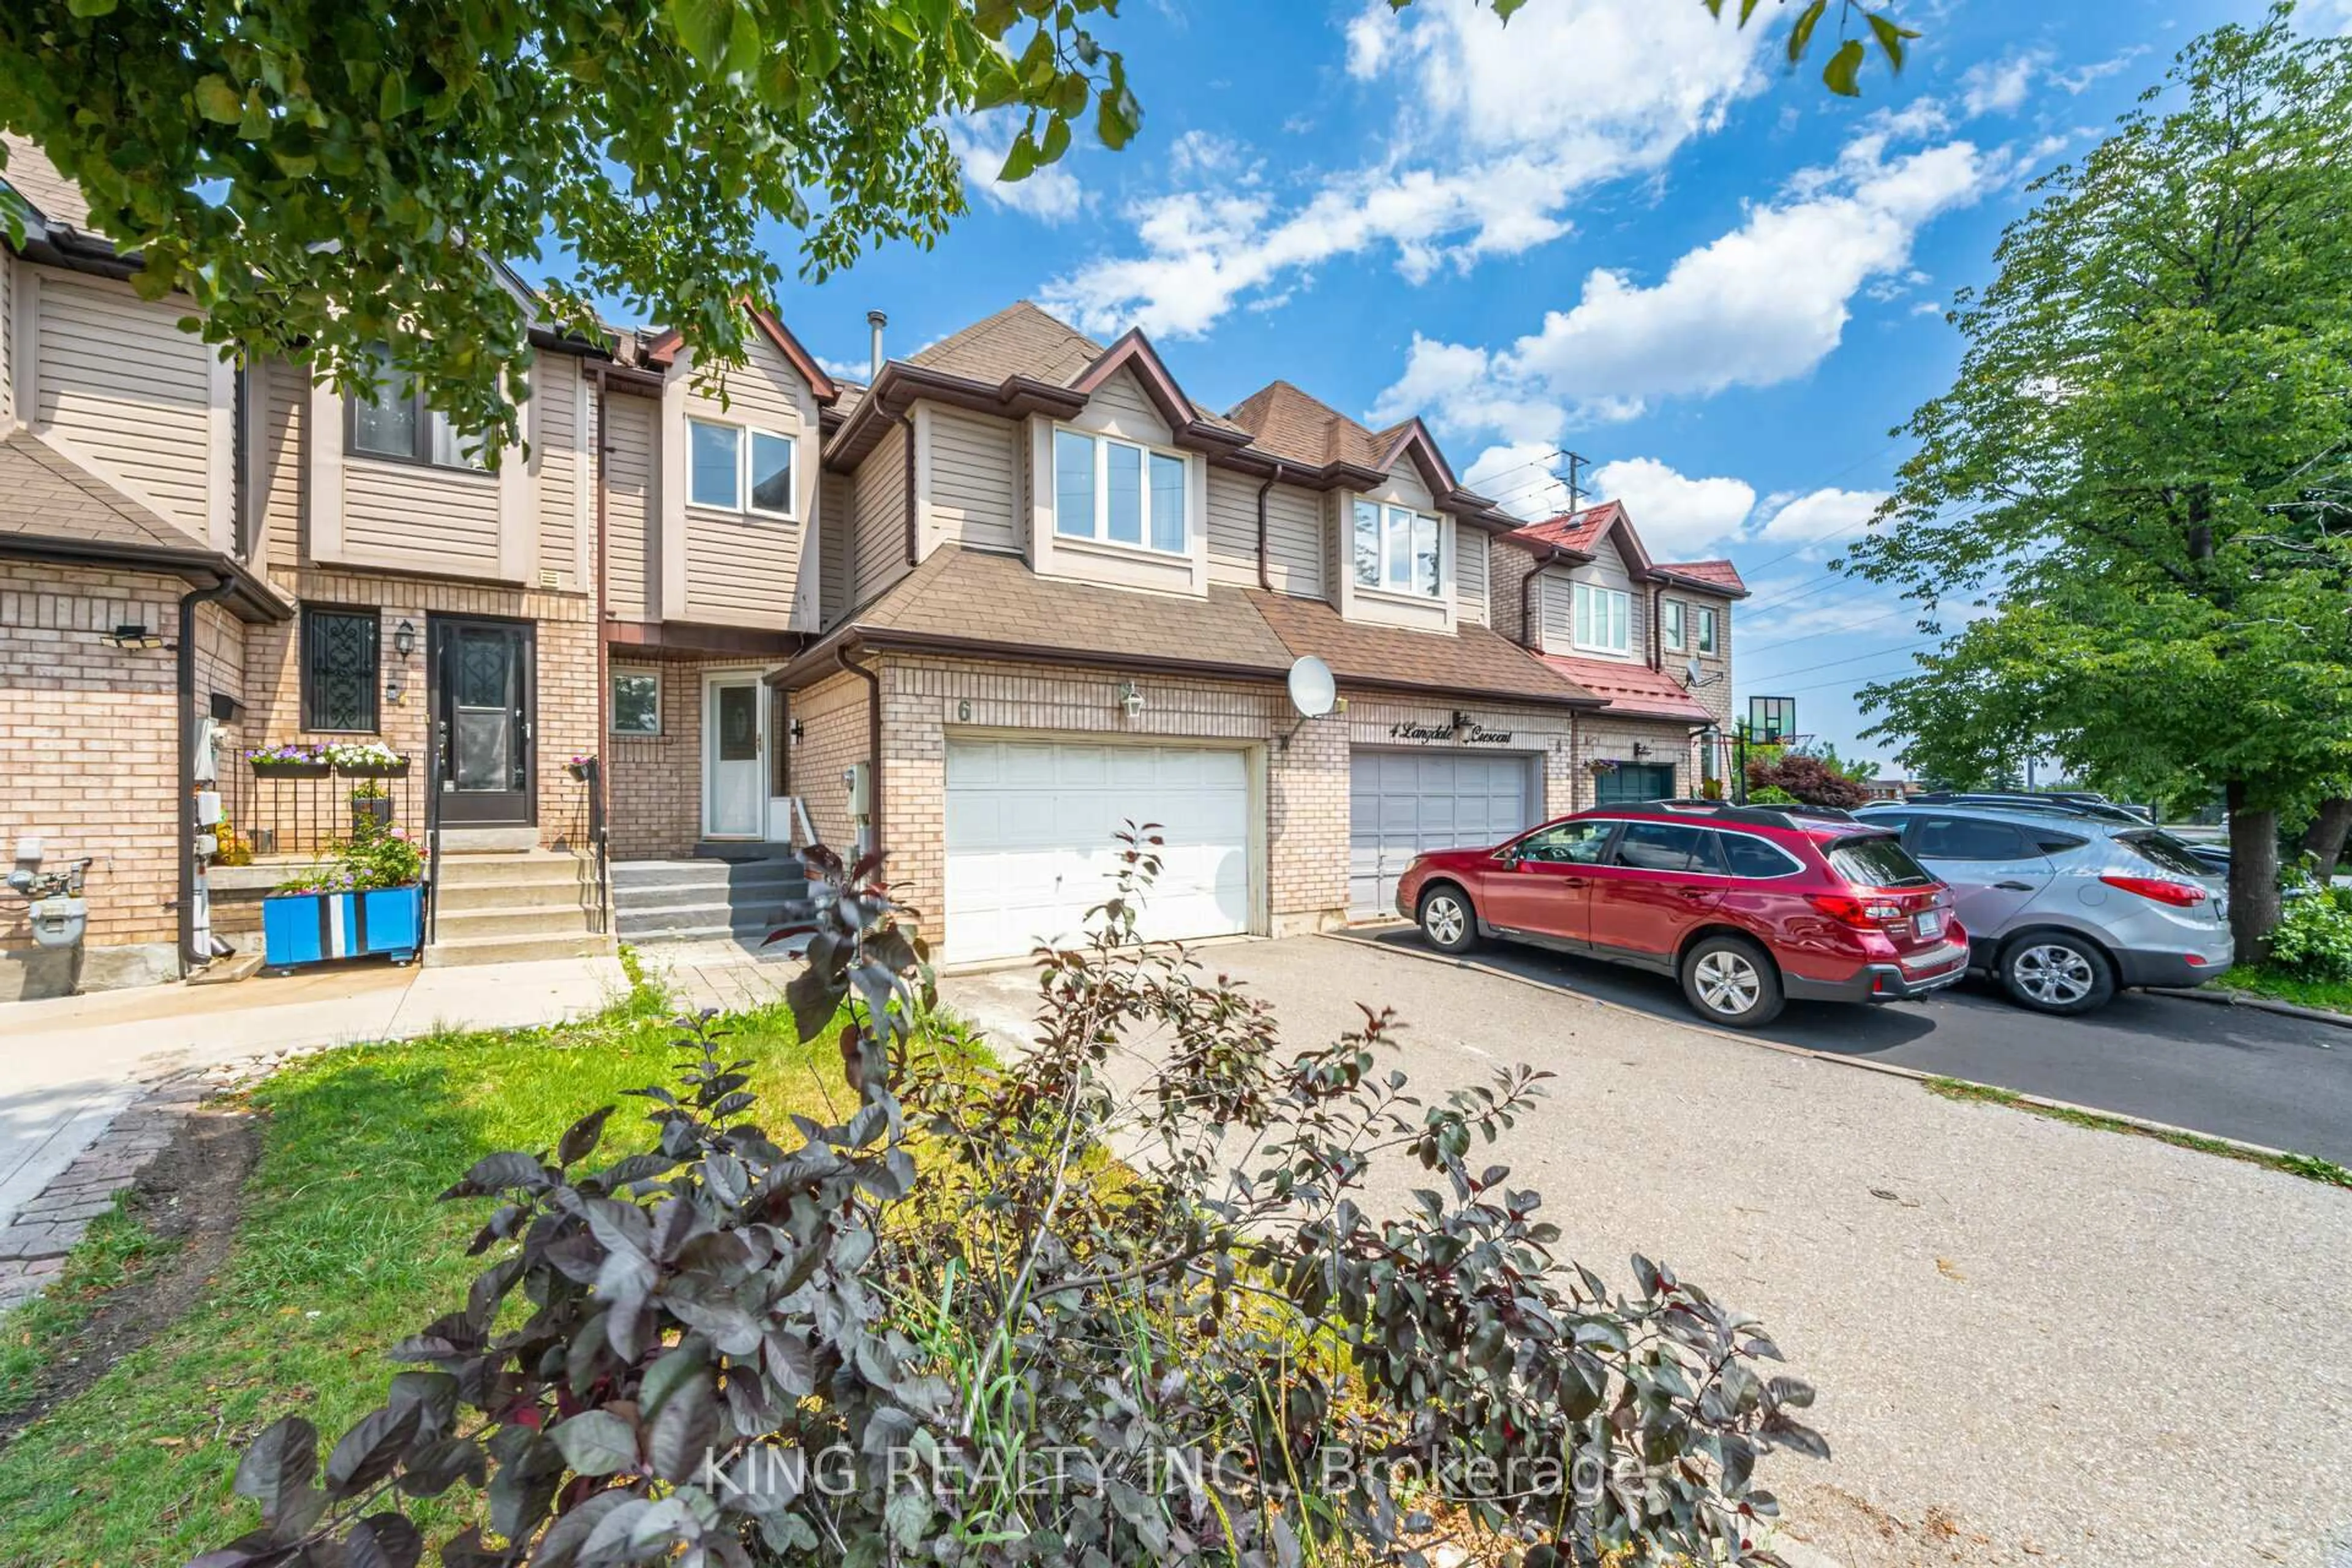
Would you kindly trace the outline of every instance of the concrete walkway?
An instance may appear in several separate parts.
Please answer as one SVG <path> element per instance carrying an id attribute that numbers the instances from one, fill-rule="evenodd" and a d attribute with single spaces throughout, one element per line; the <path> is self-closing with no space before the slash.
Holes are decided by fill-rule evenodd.
<path id="1" fill-rule="evenodd" d="M 429 1035 L 444 1027 L 497 1027 L 555 1022 L 595 1012 L 625 993 L 627 981 L 616 959 L 573 959 L 436 969 L 354 963 L 223 985 L 176 984 L 0 1005 L 0 1226 L 30 1202 L 152 1082 L 175 1072 L 278 1051 Z"/>

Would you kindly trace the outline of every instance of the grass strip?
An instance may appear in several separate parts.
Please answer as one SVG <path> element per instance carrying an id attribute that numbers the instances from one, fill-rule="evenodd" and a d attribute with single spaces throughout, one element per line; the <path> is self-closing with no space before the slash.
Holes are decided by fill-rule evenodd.
<path id="1" fill-rule="evenodd" d="M 2012 1091 L 1950 1078 L 1937 1077 L 1926 1080 L 1929 1091 L 1949 1100 L 2003 1106 L 2073 1125 L 2142 1137 L 2179 1147 L 2262 1166 L 2329 1185 L 2352 1189 L 2352 1170 L 2321 1157 L 2294 1152 L 2266 1155 L 2223 1140 L 2184 1131 L 2151 1128 L 2117 1117 L 2039 1102 Z"/>

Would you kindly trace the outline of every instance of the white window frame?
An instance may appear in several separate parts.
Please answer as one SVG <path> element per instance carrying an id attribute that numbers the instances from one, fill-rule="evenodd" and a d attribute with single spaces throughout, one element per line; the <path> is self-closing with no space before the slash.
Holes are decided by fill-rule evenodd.
<path id="1" fill-rule="evenodd" d="M 1660 606 L 1663 646 L 1674 651 L 1685 651 L 1686 626 L 1688 609 L 1681 601 L 1666 600 Z"/>
<path id="2" fill-rule="evenodd" d="M 1717 611 L 1710 606 L 1702 606 L 1697 609 L 1697 651 L 1704 656 L 1716 656 L 1719 650 L 1717 636 Z"/>
<path id="3" fill-rule="evenodd" d="M 1055 539 L 1143 553 L 1160 559 L 1189 559 L 1193 535 L 1192 458 L 1181 452 L 1072 426 L 1055 425 L 1047 446 L 1053 535 Z M 1092 497 L 1094 531 L 1090 535 L 1063 531 L 1058 445 L 1064 436 L 1091 442 L 1094 453 Z M 1109 534 L 1108 452 L 1113 445 L 1139 453 L 1139 541 L 1118 540 Z M 1153 543 L 1152 466 L 1154 458 L 1174 461 L 1181 466 L 1183 527 L 1180 542 L 1172 549 Z"/>
<path id="4" fill-rule="evenodd" d="M 688 506 L 697 510 L 725 512 L 790 521 L 799 521 L 798 500 L 800 468 L 797 435 L 764 427 L 688 414 L 686 445 L 686 490 Z M 696 425 L 732 433 L 735 438 L 735 505 L 722 505 L 698 500 L 694 495 L 694 440 Z M 791 510 L 779 510 L 753 504 L 754 489 L 751 458 L 756 436 L 783 442 L 789 447 Z"/>
<path id="5" fill-rule="evenodd" d="M 1625 655 L 1631 651 L 1631 594 L 1599 584 L 1579 582 L 1573 584 L 1572 644 L 1580 650 Z M 1596 620 L 1601 621 L 1605 630 L 1616 616 L 1594 614 L 1596 608 L 1612 605 L 1622 617 L 1624 637 L 1616 641 L 1595 639 L 1591 629 Z"/>
<path id="6" fill-rule="evenodd" d="M 612 716 L 608 733 L 622 739 L 657 739 L 665 733 L 665 721 L 663 683 L 658 673 L 638 669 L 614 669 L 608 673 L 613 690 L 608 691 L 608 711 Z M 654 685 L 654 724 L 651 730 L 627 730 L 618 726 L 617 684 L 623 679 L 652 680 Z"/>
<path id="7" fill-rule="evenodd" d="M 1360 564 L 1353 573 L 1356 588 L 1420 601 L 1439 601 L 1444 599 L 1446 581 L 1445 534 L 1443 518 L 1366 496 L 1351 496 L 1349 508 L 1350 552 L 1352 556 L 1362 522 L 1356 510 L 1362 506 L 1375 509 L 1375 582 L 1364 582 Z M 1417 553 L 1411 539 L 1417 523 L 1427 523 L 1433 531 L 1437 566 L 1434 582 L 1425 590 L 1412 581 Z M 1402 584 L 1391 579 L 1391 534 L 1401 528 L 1405 535 L 1405 580 Z"/>

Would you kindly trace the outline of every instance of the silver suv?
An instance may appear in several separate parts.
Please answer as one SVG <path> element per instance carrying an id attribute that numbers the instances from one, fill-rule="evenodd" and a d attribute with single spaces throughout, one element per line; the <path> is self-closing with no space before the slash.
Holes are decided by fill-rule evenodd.
<path id="1" fill-rule="evenodd" d="M 2145 823 L 2127 824 L 2027 805 L 1890 803 L 1857 810 L 1858 820 L 1900 828 L 1908 852 L 1955 890 L 1958 920 L 1970 936 L 1971 967 L 1997 977 L 2015 1002 L 2053 1014 L 2079 1014 L 2105 1005 L 2119 986 L 2195 986 L 2227 971 L 2233 959 L 2224 879 L 2199 860 L 2183 842 Z"/>

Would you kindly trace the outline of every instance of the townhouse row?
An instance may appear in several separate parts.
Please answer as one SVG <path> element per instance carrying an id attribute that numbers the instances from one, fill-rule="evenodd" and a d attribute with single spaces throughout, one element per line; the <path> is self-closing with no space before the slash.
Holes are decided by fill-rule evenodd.
<path id="1" fill-rule="evenodd" d="M 71 184 L 15 141 L 5 177 L 33 215 L 0 269 L 0 831 L 35 868 L 88 859 L 89 929 L 68 983 L 87 987 L 166 975 L 239 935 L 223 906 L 344 831 L 347 793 L 383 795 L 394 820 L 468 845 L 606 853 L 620 864 L 876 843 L 949 963 L 1014 956 L 1098 900 L 1112 838 L 1126 821 L 1156 823 L 1168 848 L 1146 922 L 1153 935 L 1287 934 L 1385 910 L 1402 867 L 1420 847 L 1489 839 L 1580 805 L 1698 792 L 1717 772 L 1731 690 L 1732 605 L 1746 591 L 1727 562 L 1657 563 L 1615 504 L 1531 525 L 1464 487 L 1420 420 L 1372 431 L 1280 381 L 1219 415 L 1194 404 L 1140 331 L 1105 346 L 1023 301 L 901 360 L 876 348 L 865 384 L 827 374 L 782 320 L 752 311 L 750 363 L 707 385 L 677 334 L 617 331 L 597 342 L 536 330 L 522 447 L 488 460 L 389 374 L 372 397 L 344 398 L 286 361 L 232 365 L 179 328 L 187 301 L 141 301 Z M 264 776 L 246 760 L 257 748 L 378 741 L 407 761 L 401 777 L 358 786 Z M 0 993 L 60 982 L 35 977 L 25 900 L 0 893 Z M 1337 678 L 1333 711 L 1301 715 L 1287 679 L 1309 658 Z M 209 790 L 226 805 L 226 828 L 203 838 L 188 802 Z"/>

